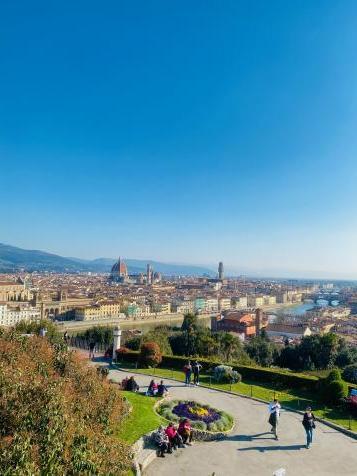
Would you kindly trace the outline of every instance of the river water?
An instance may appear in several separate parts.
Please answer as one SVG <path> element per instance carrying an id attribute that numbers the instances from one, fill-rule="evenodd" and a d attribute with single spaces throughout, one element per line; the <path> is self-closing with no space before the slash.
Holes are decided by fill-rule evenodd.
<path id="1" fill-rule="evenodd" d="M 277 315 L 287 315 L 285 314 L 296 316 L 300 316 L 304 315 L 308 311 L 320 307 L 327 307 L 329 303 L 325 300 L 321 299 L 316 302 L 316 304 L 313 302 L 305 302 L 290 306 L 276 309 L 274 313 Z M 339 306 L 339 301 L 331 301 L 332 306 Z"/>

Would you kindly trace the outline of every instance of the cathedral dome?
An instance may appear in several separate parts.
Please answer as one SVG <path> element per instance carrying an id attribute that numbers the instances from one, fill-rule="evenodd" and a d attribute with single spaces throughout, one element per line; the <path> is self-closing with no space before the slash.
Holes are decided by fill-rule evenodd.
<path id="1" fill-rule="evenodd" d="M 124 261 L 119 258 L 117 262 L 112 266 L 111 273 L 112 275 L 127 276 L 128 274 L 127 267 Z"/>

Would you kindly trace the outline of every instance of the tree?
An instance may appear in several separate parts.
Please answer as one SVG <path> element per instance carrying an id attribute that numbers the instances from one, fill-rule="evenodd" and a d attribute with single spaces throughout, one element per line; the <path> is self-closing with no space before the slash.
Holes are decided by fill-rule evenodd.
<path id="1" fill-rule="evenodd" d="M 162 359 L 162 355 L 159 347 L 157 343 L 153 342 L 142 343 L 140 350 L 140 354 L 139 359 L 140 363 L 146 366 L 151 367 L 155 367 L 161 363 Z"/>
<path id="2" fill-rule="evenodd" d="M 270 342 L 267 338 L 263 336 L 254 337 L 249 340 L 245 346 L 245 349 L 248 355 L 258 364 L 262 366 L 269 367 L 273 363 L 275 355 L 277 351 L 275 345 Z"/>
<path id="3" fill-rule="evenodd" d="M 18 333 L 29 334 L 33 334 L 39 336 L 41 329 L 46 329 L 46 338 L 53 342 L 58 342 L 62 340 L 62 336 L 59 332 L 55 324 L 49 320 L 43 319 L 38 322 L 32 321 L 21 321 L 15 325 L 15 331 L 18 335 Z"/>
<path id="4" fill-rule="evenodd" d="M 113 342 L 113 328 L 108 326 L 94 326 L 82 332 L 77 334 L 77 337 L 84 339 L 88 342 L 92 341 L 92 340 L 98 344 L 106 346 L 110 346 Z"/>
<path id="5" fill-rule="evenodd" d="M 346 367 L 343 372 L 343 378 L 347 381 L 352 383 L 357 384 L 357 364 L 353 364 Z"/>
<path id="6" fill-rule="evenodd" d="M 25 337 L 13 331 L 0 336 L 0 474 L 9 475 L 33 475 L 94 474 L 101 476 L 111 474 L 126 475 L 130 467 L 130 452 L 128 447 L 116 437 L 116 433 L 118 424 L 126 414 L 126 405 L 119 391 L 101 378 L 96 371 L 60 344 L 51 345 L 49 340 L 37 336 Z"/>
<path id="7" fill-rule="evenodd" d="M 160 348 L 161 353 L 165 355 L 172 355 L 172 351 L 169 340 L 169 329 L 165 326 L 159 326 L 145 334 L 142 338 L 142 342 L 156 342 Z"/>
<path id="8" fill-rule="evenodd" d="M 196 334 L 199 326 L 198 322 L 198 318 L 197 314 L 187 313 L 184 318 L 181 328 L 183 334 L 185 338 L 185 355 L 189 356 L 196 354 Z"/>

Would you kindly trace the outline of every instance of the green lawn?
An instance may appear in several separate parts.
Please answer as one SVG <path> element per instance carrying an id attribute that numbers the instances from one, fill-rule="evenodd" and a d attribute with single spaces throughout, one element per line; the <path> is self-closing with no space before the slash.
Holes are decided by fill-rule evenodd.
<path id="1" fill-rule="evenodd" d="M 161 418 L 154 412 L 153 407 L 157 400 L 156 398 L 148 397 L 142 394 L 124 391 L 123 395 L 129 402 L 132 407 L 132 411 L 124 422 L 122 423 L 118 432 L 118 437 L 130 444 L 132 444 L 143 435 L 157 428 L 162 422 Z"/>
<path id="2" fill-rule="evenodd" d="M 210 376 L 205 374 L 201 374 L 199 383 L 203 386 L 211 387 L 261 399 L 267 401 L 271 401 L 274 397 L 278 398 L 283 406 L 295 410 L 304 410 L 306 406 L 311 405 L 316 416 L 323 418 L 346 428 L 350 426 L 353 431 L 357 431 L 357 419 L 353 417 L 350 421 L 347 411 L 338 408 L 332 409 L 327 407 L 315 400 L 312 394 L 294 389 L 278 389 L 270 382 L 262 382 L 258 385 L 256 381 L 252 381 L 246 380 L 238 384 L 218 384 L 212 381 Z M 154 375 L 158 378 L 172 378 L 183 381 L 184 379 L 182 371 L 160 368 L 152 369 L 138 368 L 137 372 L 150 375 Z M 120 368 L 134 370 L 136 366 L 127 363 L 120 365 Z"/>

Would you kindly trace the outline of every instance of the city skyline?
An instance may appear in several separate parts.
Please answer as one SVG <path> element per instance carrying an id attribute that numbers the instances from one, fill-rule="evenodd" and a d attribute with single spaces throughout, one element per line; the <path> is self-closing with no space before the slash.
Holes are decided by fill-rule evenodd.
<path id="1" fill-rule="evenodd" d="M 190 3 L 156 1 L 149 5 L 140 1 L 133 5 L 109 1 L 104 8 L 93 2 L 78 1 L 70 9 L 43 1 L 19 2 L 0 6 L 0 29 L 2 36 L 2 60 L 0 64 L 0 160 L 1 164 L 0 211 L 2 218 L 0 243 L 86 259 L 117 256 L 170 263 L 185 263 L 215 267 L 222 260 L 226 272 L 260 276 L 341 279 L 357 279 L 357 219 L 355 214 L 357 89 L 357 62 L 355 52 L 357 36 L 357 5 L 349 0 L 338 5 L 314 0 L 303 5 L 288 5 L 283 1 L 246 3 L 229 1 L 222 6 L 213 1 Z"/>

